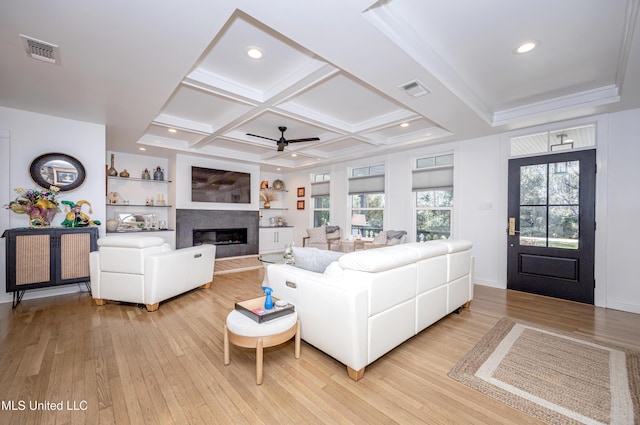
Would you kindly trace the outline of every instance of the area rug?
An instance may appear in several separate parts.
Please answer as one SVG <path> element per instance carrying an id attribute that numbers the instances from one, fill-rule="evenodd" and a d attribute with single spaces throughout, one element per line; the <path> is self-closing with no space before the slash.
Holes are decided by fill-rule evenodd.
<path id="1" fill-rule="evenodd" d="M 449 373 L 450 377 L 495 399 L 551 424 L 640 424 L 640 353 L 554 330 L 503 318 Z"/>

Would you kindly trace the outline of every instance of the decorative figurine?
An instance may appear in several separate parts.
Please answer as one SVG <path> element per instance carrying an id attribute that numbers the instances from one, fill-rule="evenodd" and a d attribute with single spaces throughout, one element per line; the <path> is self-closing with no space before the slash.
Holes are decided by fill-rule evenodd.
<path id="1" fill-rule="evenodd" d="M 146 167 L 142 174 L 141 178 L 145 180 L 151 180 L 151 176 L 149 171 Z"/>
<path id="2" fill-rule="evenodd" d="M 99 225 L 101 224 L 99 220 L 92 220 L 88 215 L 81 212 L 81 207 L 85 204 L 89 205 L 89 213 L 93 213 L 91 208 L 91 204 L 87 201 L 81 200 L 76 203 L 69 201 L 64 200 L 60 202 L 69 207 L 70 211 L 66 215 L 65 220 L 61 224 L 67 227 L 86 227 L 92 225 Z"/>
<path id="3" fill-rule="evenodd" d="M 264 306 L 265 310 L 271 310 L 274 306 L 273 300 L 271 295 L 272 291 L 272 288 L 268 287 L 263 287 L 263 290 L 266 294 Z"/>
<path id="4" fill-rule="evenodd" d="M 153 175 L 153 179 L 156 180 L 164 180 L 164 177 L 163 172 L 160 166 L 158 166 L 154 172 Z"/>

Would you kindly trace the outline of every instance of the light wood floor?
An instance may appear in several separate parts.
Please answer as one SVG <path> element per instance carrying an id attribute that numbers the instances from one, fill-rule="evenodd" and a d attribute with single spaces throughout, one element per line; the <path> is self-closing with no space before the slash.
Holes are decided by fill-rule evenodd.
<path id="1" fill-rule="evenodd" d="M 223 321 L 236 301 L 260 295 L 261 269 L 215 276 L 213 288 L 196 290 L 162 304 L 157 312 L 150 313 L 134 305 L 107 304 L 101 307 L 91 306 L 88 292 L 23 302 L 13 311 L 10 304 L 0 304 L 0 382 L 0 424 L 69 424 L 73 423 L 162 424 L 320 424 L 542 424 L 537 420 L 480 394 L 447 377 L 447 373 L 503 315 L 562 329 L 640 350 L 640 315 L 605 309 L 526 294 L 478 286 L 470 308 L 448 316 L 367 367 L 364 378 L 357 383 L 348 378 L 345 366 L 303 342 L 301 359 L 295 360 L 292 342 L 265 350 L 264 384 L 255 386 L 255 351 L 231 347 L 231 365 L 223 366 Z M 30 410 L 30 402 L 63 403 L 63 411 Z M 24 402 L 24 410 L 8 410 L 12 401 L 16 409 Z"/>

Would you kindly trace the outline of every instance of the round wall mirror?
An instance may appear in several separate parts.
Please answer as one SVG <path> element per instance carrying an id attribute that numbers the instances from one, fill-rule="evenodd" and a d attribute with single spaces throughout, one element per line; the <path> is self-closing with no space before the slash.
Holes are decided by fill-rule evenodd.
<path id="1" fill-rule="evenodd" d="M 44 188 L 48 188 L 52 185 L 59 187 L 61 191 L 69 191 L 77 188 L 85 181 L 85 170 L 82 164 L 75 157 L 60 153 L 48 153 L 40 156 L 33 160 L 30 166 L 30 174 L 33 180 L 40 186 Z"/>

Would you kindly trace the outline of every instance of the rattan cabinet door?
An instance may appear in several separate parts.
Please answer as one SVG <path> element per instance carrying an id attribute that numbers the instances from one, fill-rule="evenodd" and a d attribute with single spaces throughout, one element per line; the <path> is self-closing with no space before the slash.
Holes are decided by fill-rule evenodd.
<path id="1" fill-rule="evenodd" d="M 42 234 L 20 235 L 15 237 L 15 278 L 14 283 L 16 288 L 20 289 L 20 286 L 25 285 L 41 283 L 49 283 L 52 277 L 51 234 L 47 233 Z"/>
<path id="2" fill-rule="evenodd" d="M 83 233 L 75 232 L 73 233 L 65 233 L 60 235 L 60 277 L 61 281 L 80 278 L 87 278 L 89 275 L 89 258 L 88 254 L 91 250 L 91 233 Z"/>

